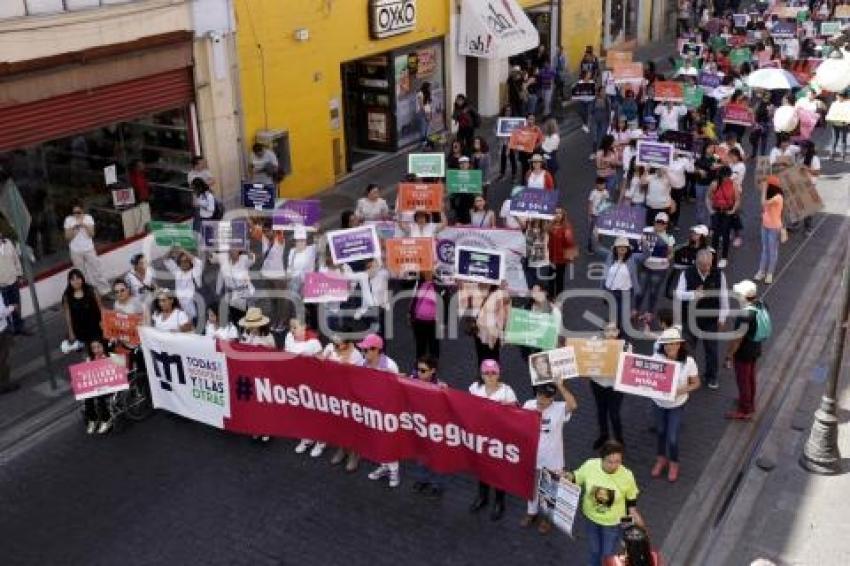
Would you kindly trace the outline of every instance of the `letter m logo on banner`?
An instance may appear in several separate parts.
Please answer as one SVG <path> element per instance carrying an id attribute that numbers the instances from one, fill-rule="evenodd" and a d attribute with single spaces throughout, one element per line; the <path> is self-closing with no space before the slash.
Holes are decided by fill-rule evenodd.
<path id="1" fill-rule="evenodd" d="M 173 355 L 166 352 L 158 352 L 151 350 L 150 354 L 153 362 L 153 368 L 155 376 L 159 379 L 161 388 L 167 391 L 172 391 L 172 367 L 176 369 L 178 383 L 185 386 L 186 382 L 181 356 L 177 355 Z"/>

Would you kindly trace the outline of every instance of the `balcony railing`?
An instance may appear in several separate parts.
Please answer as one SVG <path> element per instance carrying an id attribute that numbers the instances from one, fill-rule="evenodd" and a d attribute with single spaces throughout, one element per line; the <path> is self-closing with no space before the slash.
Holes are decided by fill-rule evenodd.
<path id="1" fill-rule="evenodd" d="M 46 15 L 90 9 L 105 6 L 130 3 L 139 0 L 0 0 L 0 19 L 38 15 Z"/>

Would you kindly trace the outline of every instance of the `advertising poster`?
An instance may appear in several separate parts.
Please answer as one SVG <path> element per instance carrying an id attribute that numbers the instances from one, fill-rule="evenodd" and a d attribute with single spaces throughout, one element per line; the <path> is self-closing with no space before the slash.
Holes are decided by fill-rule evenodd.
<path id="1" fill-rule="evenodd" d="M 652 357 L 622 352 L 620 356 L 614 386 L 615 390 L 635 395 L 666 401 L 671 401 L 675 400 L 680 368 L 680 364 L 675 362 Z"/>
<path id="2" fill-rule="evenodd" d="M 468 169 L 466 170 L 452 169 L 447 170 L 446 182 L 449 195 L 456 194 L 482 194 L 483 172 L 479 169 Z"/>
<path id="3" fill-rule="evenodd" d="M 316 303 L 343 302 L 347 300 L 349 296 L 349 281 L 341 277 L 338 277 L 321 272 L 306 272 L 304 278 L 304 283 L 302 291 L 305 303 Z"/>
<path id="4" fill-rule="evenodd" d="M 668 143 L 663 143 L 641 140 L 637 141 L 637 157 L 636 164 L 648 167 L 670 167 L 672 163 L 675 149 L 673 145 Z"/>
<path id="5" fill-rule="evenodd" d="M 82 400 L 129 389 L 126 367 L 120 366 L 111 359 L 107 358 L 68 366 L 72 390 L 76 400 Z"/>
<path id="6" fill-rule="evenodd" d="M 614 380 L 616 376 L 619 362 L 619 357 L 624 347 L 624 340 L 617 340 L 567 338 L 566 345 L 574 348 L 580 376 Z"/>
<path id="7" fill-rule="evenodd" d="M 510 215 L 525 218 L 536 218 L 550 220 L 554 217 L 555 209 L 558 207 L 560 199 L 560 192 L 556 190 L 546 190 L 525 188 L 510 197 Z"/>
<path id="8" fill-rule="evenodd" d="M 402 276 L 408 274 L 434 270 L 434 238 L 393 238 L 385 241 L 386 249 L 386 268 L 395 276 Z"/>
<path id="9" fill-rule="evenodd" d="M 505 272 L 505 254 L 501 251 L 491 250 L 462 246 L 456 246 L 454 256 L 454 275 L 455 279 L 494 285 L 498 285 L 504 280 Z"/>
<path id="10" fill-rule="evenodd" d="M 561 323 L 552 313 L 538 312 L 511 307 L 509 312 L 504 339 L 505 343 L 513 344 L 543 350 L 551 350 L 556 347 Z M 548 381 L 551 381 L 551 372 L 547 372 Z M 548 368 L 548 357 L 544 356 L 545 362 Z"/>
<path id="11" fill-rule="evenodd" d="M 374 226 L 363 226 L 354 228 L 327 232 L 327 239 L 334 265 L 338 265 L 366 259 L 381 257 L 380 243 Z"/>
<path id="12" fill-rule="evenodd" d="M 444 186 L 439 183 L 399 183 L 397 197 L 397 210 L 401 212 L 413 212 L 417 211 L 438 212 L 443 209 Z"/>

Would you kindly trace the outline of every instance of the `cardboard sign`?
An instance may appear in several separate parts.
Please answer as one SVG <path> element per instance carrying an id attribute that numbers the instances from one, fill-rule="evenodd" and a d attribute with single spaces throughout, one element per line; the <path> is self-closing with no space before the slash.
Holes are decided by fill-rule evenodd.
<path id="1" fill-rule="evenodd" d="M 511 307 L 504 336 L 504 342 L 517 345 L 525 346 L 541 350 L 553 350 L 556 346 L 561 323 L 552 313 L 537 312 Z M 551 383 L 551 371 L 545 377 Z M 544 357 L 546 361 L 546 366 L 548 369 L 548 358 Z M 541 361 L 538 366 L 542 369 L 543 365 Z"/>
<path id="2" fill-rule="evenodd" d="M 349 281 L 341 277 L 320 272 L 306 272 L 304 278 L 304 284 L 302 290 L 303 298 L 305 303 L 314 303 L 345 302 L 349 296 Z"/>
<path id="3" fill-rule="evenodd" d="M 195 249 L 196 242 L 191 225 L 180 223 L 172 223 L 161 221 L 150 221 L 149 224 L 150 229 L 153 234 L 156 245 L 165 247 L 178 246 L 188 249 Z"/>
<path id="4" fill-rule="evenodd" d="M 605 65 L 607 68 L 612 69 L 617 66 L 633 63 L 633 51 L 608 51 L 605 58 Z"/>
<path id="5" fill-rule="evenodd" d="M 381 257 L 380 243 L 374 226 L 369 225 L 352 228 L 327 232 L 327 239 L 334 265 Z"/>
<path id="6" fill-rule="evenodd" d="M 429 184 L 419 183 L 400 183 L 398 187 L 398 194 L 397 209 L 401 212 L 413 212 L 417 211 L 438 212 L 443 209 L 443 200 L 444 188 L 442 184 L 438 183 Z"/>
<path id="7" fill-rule="evenodd" d="M 640 239 L 642 235 L 642 231 L 645 225 L 646 217 L 645 211 L 627 204 L 623 204 L 615 207 L 610 207 L 602 212 L 597 216 L 596 227 L 599 234 L 611 236 L 623 236 L 633 239 Z"/>
<path id="8" fill-rule="evenodd" d="M 702 87 L 712 89 L 716 88 L 720 86 L 722 81 L 720 76 L 718 75 L 702 71 L 698 74 L 698 85 Z"/>
<path id="9" fill-rule="evenodd" d="M 529 367 L 533 385 L 550 382 L 557 382 L 577 377 L 580 375 L 574 349 L 568 346 L 543 352 L 529 356 Z M 536 356 L 542 356 L 544 360 L 532 359 Z"/>
<path id="10" fill-rule="evenodd" d="M 127 314 L 118 312 L 114 310 L 102 309 L 101 314 L 102 318 L 101 323 L 104 337 L 109 340 L 117 340 L 129 346 L 134 347 L 140 344 L 140 340 L 138 332 L 138 328 L 141 323 L 143 318 L 141 314 Z"/>
<path id="11" fill-rule="evenodd" d="M 525 118 L 501 117 L 497 121 L 497 137 L 502 137 L 506 138 L 510 137 L 512 131 L 519 128 L 525 127 L 527 122 Z"/>
<path id="12" fill-rule="evenodd" d="M 667 130 L 661 134 L 659 141 L 672 144 L 678 152 L 692 154 L 694 151 L 694 135 L 692 132 L 688 132 L 675 130 Z"/>
<path id="13" fill-rule="evenodd" d="M 202 221 L 202 240 L 204 248 L 209 251 L 247 250 L 249 248 L 248 221 L 245 219 L 237 219 L 230 221 Z"/>
<path id="14" fill-rule="evenodd" d="M 242 204 L 244 207 L 251 208 L 258 210 L 270 210 L 274 209 L 275 202 L 277 195 L 276 185 L 272 184 L 267 184 L 243 182 L 242 187 Z"/>
<path id="15" fill-rule="evenodd" d="M 842 5 L 835 6 L 834 13 L 834 17 L 841 19 L 850 19 L 850 5 L 844 4 Z"/>
<path id="16" fill-rule="evenodd" d="M 554 217 L 555 209 L 558 207 L 560 199 L 560 192 L 556 190 L 546 190 L 525 188 L 512 196 L 510 200 L 510 215 L 525 218 L 537 218 L 550 220 Z"/>
<path id="17" fill-rule="evenodd" d="M 572 86 L 571 93 L 571 98 L 575 100 L 586 102 L 593 101 L 595 98 L 597 87 L 596 83 L 592 81 L 579 81 Z"/>
<path id="18" fill-rule="evenodd" d="M 682 102 L 684 99 L 684 87 L 683 83 L 674 81 L 657 81 L 654 87 L 655 89 L 654 100 L 664 102 L 668 101 L 675 102 Z"/>
<path id="19" fill-rule="evenodd" d="M 457 245 L 454 251 L 454 279 L 494 285 L 499 285 L 505 279 L 505 252 L 478 248 L 461 245 Z"/>
<path id="20" fill-rule="evenodd" d="M 639 62 L 633 62 L 629 63 L 624 63 L 613 67 L 613 78 L 615 83 L 632 83 L 636 82 L 640 83 L 644 78 L 643 69 L 643 64 Z"/>
<path id="21" fill-rule="evenodd" d="M 119 365 L 112 360 L 107 358 L 68 366 L 72 389 L 76 400 L 82 400 L 129 389 L 129 384 L 127 378 L 127 368 Z"/>
<path id="22" fill-rule="evenodd" d="M 729 58 L 731 65 L 735 68 L 739 67 L 745 63 L 750 63 L 752 60 L 752 51 L 748 48 L 737 48 L 731 50 L 729 54 Z"/>
<path id="23" fill-rule="evenodd" d="M 469 169 L 465 170 L 449 169 L 446 176 L 446 182 L 449 194 L 482 194 L 483 172 L 478 169 Z"/>
<path id="24" fill-rule="evenodd" d="M 591 339 L 567 338 L 566 345 L 574 348 L 579 371 L 581 376 L 614 380 L 616 376 L 620 354 L 623 350 L 624 340 Z"/>
<path id="25" fill-rule="evenodd" d="M 445 176 L 445 155 L 442 153 L 412 153 L 408 155 L 408 173 L 416 175 L 421 178 L 441 178 Z"/>
<path id="26" fill-rule="evenodd" d="M 537 491 L 537 499 L 539 507 L 539 514 L 553 525 L 560 531 L 572 537 L 576 517 L 580 506 L 581 488 L 562 477 L 558 477 L 550 471 L 543 469 L 538 476 Z"/>
<path id="27" fill-rule="evenodd" d="M 798 222 L 822 210 L 823 202 L 811 178 L 804 172 L 800 166 L 786 168 L 778 174 L 784 193 L 784 205 L 790 223 Z"/>
<path id="28" fill-rule="evenodd" d="M 434 238 L 391 238 L 386 241 L 386 266 L 392 275 L 400 276 L 425 271 L 434 271 Z"/>
<path id="29" fill-rule="evenodd" d="M 318 225 L 321 219 L 321 201 L 312 199 L 306 200 L 298 200 L 292 199 L 285 202 L 278 208 L 274 212 L 272 216 L 273 230 L 292 230 L 297 226 L 304 226 L 309 229 L 315 229 Z"/>
<path id="30" fill-rule="evenodd" d="M 725 107 L 724 118 L 724 123 L 741 125 L 746 126 L 752 126 L 754 119 L 753 111 L 747 106 L 740 104 L 734 104 L 730 103 Z"/>
<path id="31" fill-rule="evenodd" d="M 680 364 L 672 361 L 623 352 L 620 356 L 615 380 L 614 389 L 626 393 L 666 401 L 674 401 L 679 378 Z"/>
<path id="32" fill-rule="evenodd" d="M 520 128 L 512 131 L 510 137 L 509 148 L 518 151 L 526 153 L 531 153 L 535 150 L 538 139 L 537 131 L 530 128 Z"/>
<path id="33" fill-rule="evenodd" d="M 702 106 L 704 94 L 703 89 L 695 85 L 685 85 L 683 103 L 689 108 L 698 108 Z"/>
<path id="34" fill-rule="evenodd" d="M 673 160 L 675 149 L 673 144 L 648 141 L 640 139 L 637 143 L 637 155 L 636 164 L 648 167 L 670 167 Z"/>

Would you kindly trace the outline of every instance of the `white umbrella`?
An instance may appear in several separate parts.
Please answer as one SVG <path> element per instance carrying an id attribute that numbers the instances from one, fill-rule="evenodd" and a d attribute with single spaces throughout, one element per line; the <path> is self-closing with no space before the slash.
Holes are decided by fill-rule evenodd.
<path id="1" fill-rule="evenodd" d="M 757 88 L 765 90 L 788 90 L 801 86 L 793 74 L 783 69 L 766 68 L 768 69 L 759 69 L 751 73 L 746 79 L 746 84 L 752 88 Z"/>

